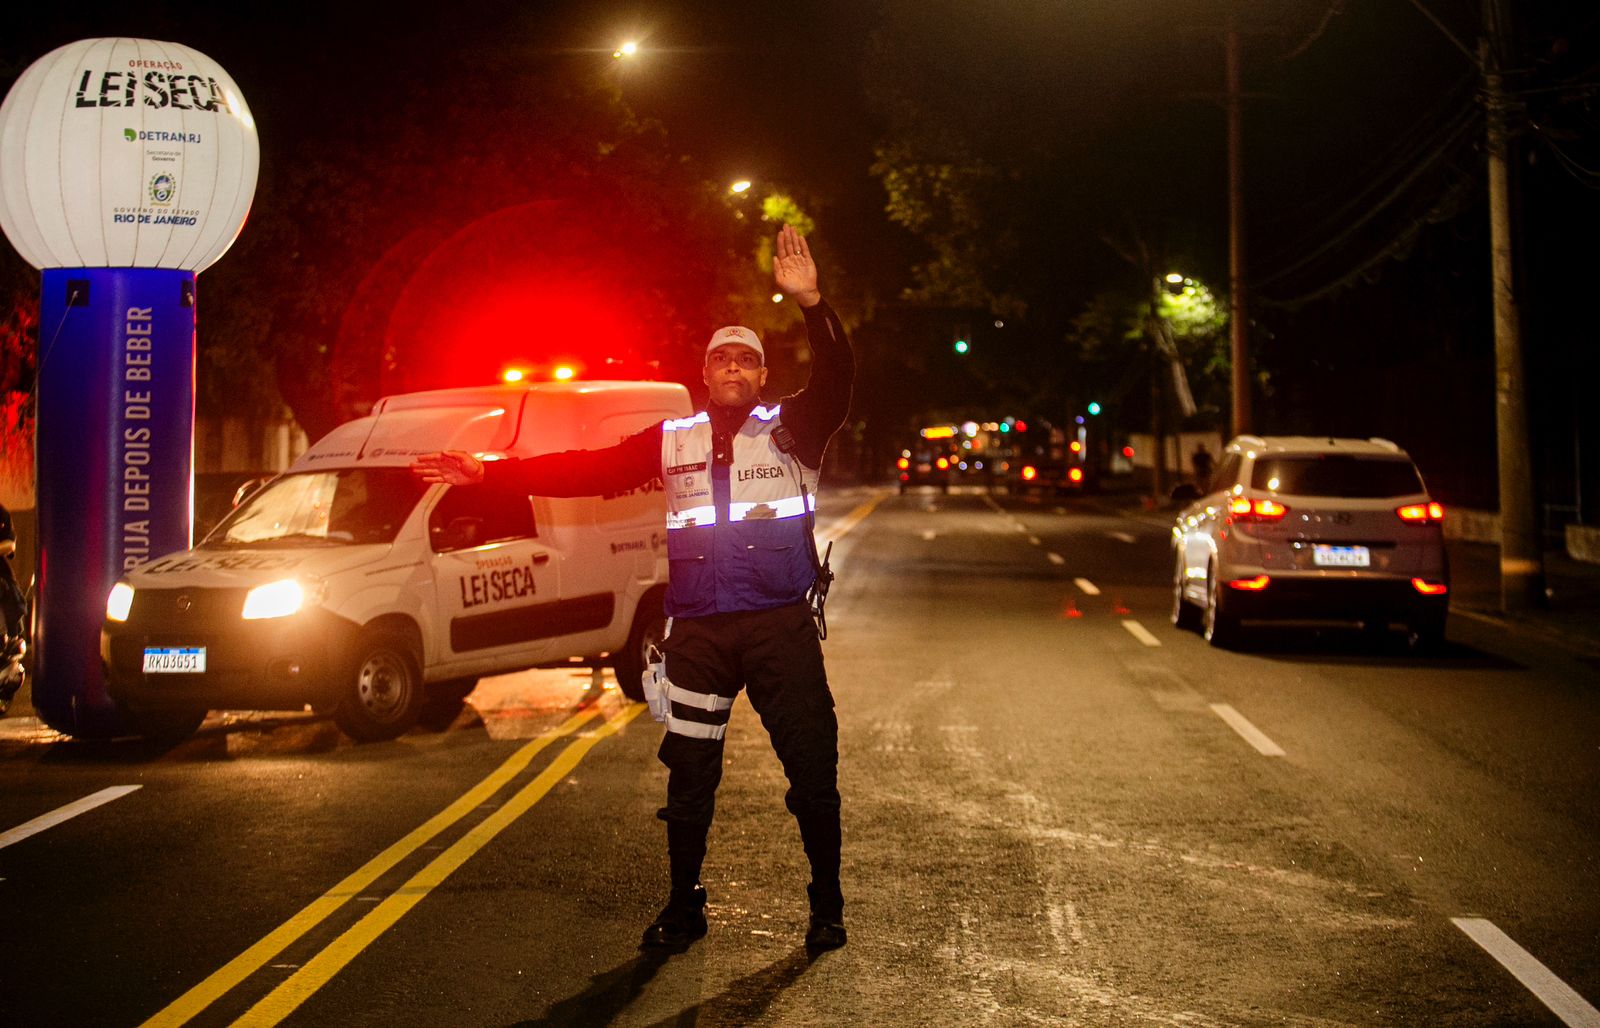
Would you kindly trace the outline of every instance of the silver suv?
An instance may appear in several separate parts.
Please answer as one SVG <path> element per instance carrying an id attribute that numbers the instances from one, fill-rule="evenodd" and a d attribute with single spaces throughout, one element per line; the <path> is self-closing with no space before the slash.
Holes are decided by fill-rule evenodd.
<path id="1" fill-rule="evenodd" d="M 1200 628 L 1208 641 L 1221 648 L 1238 644 L 1245 620 L 1356 620 L 1375 633 L 1384 633 L 1392 622 L 1406 626 L 1413 647 L 1431 650 L 1443 641 L 1450 580 L 1442 535 L 1443 507 L 1431 498 L 1412 460 L 1395 443 L 1382 439 L 1241 436 L 1231 441 L 1203 493 L 1194 487 L 1180 487 L 1174 498 L 1191 502 L 1178 515 L 1174 528 L 1173 624 Z"/>

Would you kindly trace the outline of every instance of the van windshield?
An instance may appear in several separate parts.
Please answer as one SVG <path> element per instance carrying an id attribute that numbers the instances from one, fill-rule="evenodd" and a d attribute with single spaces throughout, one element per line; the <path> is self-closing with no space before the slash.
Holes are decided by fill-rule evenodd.
<path id="1" fill-rule="evenodd" d="M 257 547 L 270 548 L 379 544 L 392 542 L 403 523 L 428 487 L 405 468 L 371 468 L 320 471 L 281 476 L 248 498 L 219 524 L 202 544 L 207 548 Z"/>

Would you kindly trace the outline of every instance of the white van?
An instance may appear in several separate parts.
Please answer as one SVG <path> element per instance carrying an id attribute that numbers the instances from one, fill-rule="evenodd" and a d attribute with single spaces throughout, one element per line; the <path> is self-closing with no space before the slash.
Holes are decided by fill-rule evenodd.
<path id="1" fill-rule="evenodd" d="M 639 699 L 645 650 L 663 635 L 666 580 L 665 500 L 658 484 L 616 495 L 568 499 L 504 495 L 485 487 L 426 486 L 407 469 L 415 455 L 442 449 L 464 449 L 487 460 L 609 445 L 653 423 L 693 412 L 682 385 L 650 382 L 574 382 L 440 390 L 386 397 L 365 417 L 335 428 L 283 473 L 247 497 L 197 547 L 153 560 L 128 573 L 110 594 L 101 645 L 109 692 L 144 734 L 169 740 L 186 738 L 212 709 L 314 709 L 328 712 L 356 740 L 392 739 L 420 720 L 447 725 L 481 676 L 574 661 L 613 666 L 626 694 Z"/>

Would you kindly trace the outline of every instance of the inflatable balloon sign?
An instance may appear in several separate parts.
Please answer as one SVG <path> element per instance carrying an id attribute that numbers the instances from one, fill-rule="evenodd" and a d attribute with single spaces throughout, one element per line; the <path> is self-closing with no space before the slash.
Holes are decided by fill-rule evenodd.
<path id="1" fill-rule="evenodd" d="M 125 569 L 191 544 L 196 274 L 217 260 L 238 236 L 254 194 L 260 157 L 254 123 L 238 87 L 216 62 L 187 46 L 150 40 L 106 38 L 73 42 L 38 59 L 17 79 L 0 107 L 0 221 L 11 244 L 42 273 L 36 420 L 39 581 L 34 635 L 36 668 L 33 702 L 46 724 L 81 737 L 106 737 L 135 728 L 107 695 L 98 646 L 108 593 Z"/>

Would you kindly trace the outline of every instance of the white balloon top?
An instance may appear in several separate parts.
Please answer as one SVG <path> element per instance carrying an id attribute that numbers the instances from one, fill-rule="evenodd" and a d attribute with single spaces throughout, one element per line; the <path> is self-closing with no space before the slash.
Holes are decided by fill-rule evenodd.
<path id="1" fill-rule="evenodd" d="M 32 63 L 0 104 L 0 224 L 19 253 L 36 268 L 155 267 L 200 271 L 215 262 L 230 247 L 246 220 L 257 182 L 260 152 L 253 119 L 236 84 L 218 64 L 204 54 L 179 44 L 139 39 L 100 38 L 68 43 Z"/>

